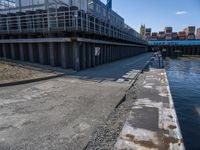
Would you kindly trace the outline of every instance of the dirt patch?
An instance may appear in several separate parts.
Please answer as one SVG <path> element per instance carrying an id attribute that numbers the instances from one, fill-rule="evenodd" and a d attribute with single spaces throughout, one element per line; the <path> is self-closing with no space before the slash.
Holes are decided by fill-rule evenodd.
<path id="1" fill-rule="evenodd" d="M 34 79 L 46 77 L 52 76 L 57 74 L 56 73 L 44 72 L 46 71 L 39 70 L 23 67 L 19 65 L 15 64 L 9 64 L 2 62 L 0 62 L 0 84 L 3 83 L 7 83 L 19 81 Z"/>

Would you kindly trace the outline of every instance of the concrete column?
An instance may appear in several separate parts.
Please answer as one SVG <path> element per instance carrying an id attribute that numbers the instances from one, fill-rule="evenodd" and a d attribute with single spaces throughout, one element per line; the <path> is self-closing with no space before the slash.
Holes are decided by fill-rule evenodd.
<path id="1" fill-rule="evenodd" d="M 102 51 L 103 55 L 103 64 L 107 63 L 106 62 L 106 45 L 103 45 L 102 49 L 103 47 Z"/>
<path id="2" fill-rule="evenodd" d="M 82 43 L 80 53 L 80 61 L 81 69 L 85 69 L 86 67 L 86 43 Z"/>
<path id="3" fill-rule="evenodd" d="M 91 55 L 92 59 L 91 57 L 92 63 L 92 67 L 95 67 L 96 66 L 95 61 L 96 57 L 95 59 L 95 45 L 93 44 L 91 44 Z"/>
<path id="4" fill-rule="evenodd" d="M 13 60 L 17 59 L 15 51 L 16 51 L 15 48 L 15 47 L 14 43 L 12 43 L 10 44 L 11 54 L 11 59 L 15 59 Z"/>
<path id="5" fill-rule="evenodd" d="M 3 57 L 2 44 L 0 44 L 0 57 Z"/>
<path id="6" fill-rule="evenodd" d="M 19 43 L 19 47 L 20 59 L 22 61 L 26 61 L 25 53 L 23 45 L 23 43 Z"/>
<path id="7" fill-rule="evenodd" d="M 86 60 L 87 66 L 87 68 L 90 68 L 91 66 L 91 47 L 89 43 L 87 44 L 86 45 L 86 58 L 87 62 Z"/>
<path id="8" fill-rule="evenodd" d="M 72 44 L 73 58 L 73 68 L 74 70 L 79 71 L 80 69 L 80 47 L 78 42 L 73 42 Z"/>
<path id="9" fill-rule="evenodd" d="M 95 61 L 96 65 L 99 65 L 100 63 L 100 55 L 96 56 L 95 57 Z M 96 44 L 95 43 L 95 48 L 100 46 Z"/>
<path id="10" fill-rule="evenodd" d="M 67 50 L 68 50 L 67 47 L 67 43 L 62 43 L 60 44 L 61 56 L 61 66 L 64 68 L 68 68 L 68 62 L 67 64 L 68 61 L 67 59 L 68 57 L 67 53 L 68 55 Z"/>
<path id="11" fill-rule="evenodd" d="M 196 55 L 196 51 L 195 53 L 196 49 L 195 46 L 192 46 L 192 55 Z"/>
<path id="12" fill-rule="evenodd" d="M 45 43 L 38 43 L 38 47 L 39 57 L 39 63 L 43 65 L 48 64 L 48 55 L 45 45 Z"/>
<path id="13" fill-rule="evenodd" d="M 28 51 L 27 44 L 23 43 L 19 43 L 18 45 L 19 49 L 19 57 L 21 61 L 27 61 L 29 56 L 28 55 Z M 22 39 L 25 37 L 19 36 L 18 39 Z"/>
<path id="14" fill-rule="evenodd" d="M 2 44 L 2 49 L 3 57 L 8 59 L 11 58 L 11 53 L 10 49 L 9 44 L 5 43 Z"/>
<path id="15" fill-rule="evenodd" d="M 50 65 L 54 67 L 57 66 L 57 54 L 58 56 L 56 49 L 55 44 L 54 46 L 55 43 L 50 42 L 49 45 L 49 55 L 50 61 Z"/>
<path id="16" fill-rule="evenodd" d="M 200 46 L 197 46 L 197 55 L 200 55 Z"/>
<path id="17" fill-rule="evenodd" d="M 102 66 L 103 62 L 103 45 L 100 45 L 100 63 Z"/>
<path id="18" fill-rule="evenodd" d="M 35 59 L 36 55 L 35 57 L 35 52 L 34 52 L 36 49 L 35 50 L 32 43 L 28 43 L 28 49 L 29 57 L 29 61 L 34 63 L 35 61 L 36 63 L 36 57 Z"/>

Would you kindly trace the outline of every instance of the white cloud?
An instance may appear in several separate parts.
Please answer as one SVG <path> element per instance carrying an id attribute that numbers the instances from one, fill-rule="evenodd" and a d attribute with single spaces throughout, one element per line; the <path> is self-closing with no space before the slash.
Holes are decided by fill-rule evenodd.
<path id="1" fill-rule="evenodd" d="M 178 11 L 177 10 L 176 15 L 184 15 L 189 13 L 186 11 Z"/>

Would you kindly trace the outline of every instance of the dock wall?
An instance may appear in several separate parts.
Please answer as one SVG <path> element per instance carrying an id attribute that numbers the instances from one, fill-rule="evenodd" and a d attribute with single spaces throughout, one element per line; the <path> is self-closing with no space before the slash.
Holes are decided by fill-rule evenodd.
<path id="1" fill-rule="evenodd" d="M 0 45 L 0 56 L 1 58 L 17 60 L 24 61 L 46 65 L 54 66 L 55 67 L 57 66 L 68 69 L 73 69 L 77 71 L 103 64 L 109 63 L 116 60 L 137 55 L 146 52 L 146 46 L 137 44 L 128 44 L 124 43 L 107 41 L 88 38 L 70 37 L 56 37 L 40 38 L 26 37 L 18 36 L 17 38 L 1 36 Z"/>

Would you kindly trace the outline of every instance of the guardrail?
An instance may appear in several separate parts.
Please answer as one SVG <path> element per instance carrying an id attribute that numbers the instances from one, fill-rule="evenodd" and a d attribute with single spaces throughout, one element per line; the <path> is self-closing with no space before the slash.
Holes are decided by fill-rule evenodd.
<path id="1" fill-rule="evenodd" d="M 134 41 L 139 43 L 146 44 L 146 42 L 141 35 L 132 29 L 128 29 L 124 27 L 116 25 L 114 26 L 107 20 L 102 20 L 93 16 L 92 15 L 79 10 L 75 10 L 59 11 L 59 9 L 52 12 L 47 11 L 43 10 L 37 11 L 27 11 L 26 13 L 20 12 L 21 13 L 16 13 L 0 14 L 0 34 L 11 33 L 16 33 L 39 32 L 48 32 L 57 31 L 80 32 L 86 32 L 93 33 L 101 35 L 125 40 L 130 41 Z"/>

